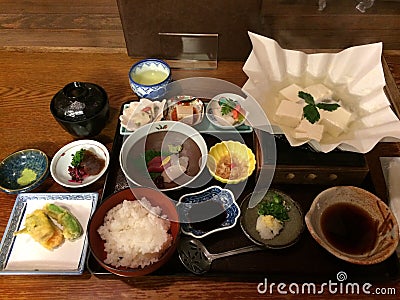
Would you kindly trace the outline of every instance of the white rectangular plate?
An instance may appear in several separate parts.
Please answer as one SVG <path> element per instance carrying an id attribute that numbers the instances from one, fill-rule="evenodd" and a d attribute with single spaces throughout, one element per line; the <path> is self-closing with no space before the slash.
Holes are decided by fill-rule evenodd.
<path id="1" fill-rule="evenodd" d="M 17 196 L 11 215 L 0 245 L 0 275 L 50 274 L 67 275 L 78 275 L 83 273 L 88 245 L 88 238 L 86 229 L 90 218 L 96 207 L 98 199 L 98 193 L 22 193 Z M 51 251 L 45 248 L 35 241 L 27 234 L 22 234 L 15 236 L 13 233 L 23 228 L 26 216 L 31 213 L 36 209 L 41 209 L 46 203 L 53 203 L 66 208 L 78 219 L 81 224 L 84 231 L 83 236 L 72 242 L 67 240 L 59 247 Z"/>

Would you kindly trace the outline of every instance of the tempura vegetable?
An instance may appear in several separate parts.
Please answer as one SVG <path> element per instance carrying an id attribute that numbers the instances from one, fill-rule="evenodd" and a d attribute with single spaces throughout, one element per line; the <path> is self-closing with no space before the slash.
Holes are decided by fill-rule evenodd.
<path id="1" fill-rule="evenodd" d="M 61 230 L 60 230 L 46 214 L 43 210 L 37 209 L 32 213 L 27 216 L 25 222 L 25 227 L 21 230 L 14 233 L 16 235 L 25 233 L 30 235 L 34 240 L 38 242 L 44 247 L 50 250 L 54 249 L 61 245 L 64 241 L 64 237 Z"/>
<path id="2" fill-rule="evenodd" d="M 30 235 L 34 240 L 38 242 L 44 247 L 50 250 L 52 250 L 63 244 L 65 239 L 72 241 L 82 236 L 83 230 L 81 225 L 75 216 L 71 214 L 68 210 L 54 204 L 47 204 L 41 209 L 37 209 L 32 213 L 27 215 L 24 228 L 14 233 L 16 235 L 25 233 Z M 52 221 L 54 220 L 62 226 L 62 230 Z"/>
<path id="3" fill-rule="evenodd" d="M 65 238 L 71 241 L 77 239 L 83 234 L 83 230 L 81 225 L 77 219 L 72 213 L 65 209 L 55 204 L 48 203 L 43 208 L 47 215 L 54 219 L 62 226 L 63 230 L 62 232 Z"/>

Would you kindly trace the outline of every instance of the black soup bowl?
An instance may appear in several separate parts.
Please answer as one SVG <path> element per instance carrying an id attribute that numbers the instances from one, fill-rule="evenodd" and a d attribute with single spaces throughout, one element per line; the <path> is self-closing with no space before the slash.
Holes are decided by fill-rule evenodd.
<path id="1" fill-rule="evenodd" d="M 53 116 L 60 125 L 64 129 L 72 135 L 78 137 L 89 137 L 98 135 L 104 128 L 109 117 L 109 106 L 107 94 L 103 88 L 93 83 L 83 82 L 76 81 L 69 83 L 56 93 L 52 99 L 50 105 L 50 110 Z"/>

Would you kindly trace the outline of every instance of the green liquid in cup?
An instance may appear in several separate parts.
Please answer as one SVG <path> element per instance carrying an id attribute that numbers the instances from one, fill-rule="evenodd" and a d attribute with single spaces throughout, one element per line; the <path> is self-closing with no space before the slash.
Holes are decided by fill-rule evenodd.
<path id="1" fill-rule="evenodd" d="M 162 71 L 160 71 L 148 70 L 135 75 L 133 78 L 135 82 L 136 82 L 143 85 L 153 85 L 161 82 L 165 80 L 168 76 L 168 74 Z"/>

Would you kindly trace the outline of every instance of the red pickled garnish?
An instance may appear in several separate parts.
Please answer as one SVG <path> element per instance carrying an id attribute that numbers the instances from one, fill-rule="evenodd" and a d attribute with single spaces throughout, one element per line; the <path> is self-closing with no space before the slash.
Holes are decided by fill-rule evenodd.
<path id="1" fill-rule="evenodd" d="M 88 175 L 84 170 L 84 168 L 80 166 L 76 167 L 69 166 L 68 169 L 69 174 L 71 177 L 72 178 L 68 181 L 71 182 L 82 183 L 85 177 L 89 176 Z"/>
<path id="2" fill-rule="evenodd" d="M 235 108 L 232 112 L 232 115 L 235 120 L 238 119 L 239 115 L 239 113 Z"/>
<path id="3" fill-rule="evenodd" d="M 145 107 L 141 110 L 144 112 L 146 112 L 151 111 L 151 107 Z"/>

